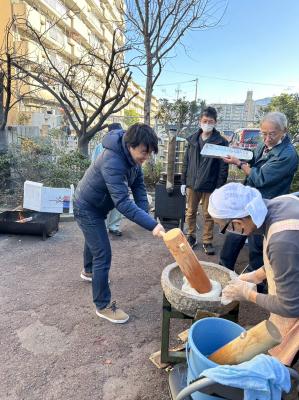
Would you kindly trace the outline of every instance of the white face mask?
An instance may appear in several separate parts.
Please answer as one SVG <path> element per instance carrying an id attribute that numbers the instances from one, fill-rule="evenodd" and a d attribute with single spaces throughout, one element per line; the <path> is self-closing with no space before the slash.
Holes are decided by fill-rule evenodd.
<path id="1" fill-rule="evenodd" d="M 202 131 L 207 133 L 210 132 L 214 129 L 215 125 L 216 124 L 201 124 L 201 129 L 204 130 Z"/>

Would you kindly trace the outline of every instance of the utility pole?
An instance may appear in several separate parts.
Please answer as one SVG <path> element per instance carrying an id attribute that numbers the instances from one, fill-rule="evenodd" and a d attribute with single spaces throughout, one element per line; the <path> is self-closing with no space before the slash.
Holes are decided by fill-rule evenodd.
<path id="1" fill-rule="evenodd" d="M 197 99 L 198 87 L 198 78 L 196 78 L 195 81 L 196 82 L 195 89 L 195 103 L 197 103 Z"/>
<path id="2" fill-rule="evenodd" d="M 179 96 L 182 91 L 183 90 L 179 89 L 179 86 L 176 90 L 175 88 L 175 91 L 177 95 L 177 101 L 179 98 Z"/>

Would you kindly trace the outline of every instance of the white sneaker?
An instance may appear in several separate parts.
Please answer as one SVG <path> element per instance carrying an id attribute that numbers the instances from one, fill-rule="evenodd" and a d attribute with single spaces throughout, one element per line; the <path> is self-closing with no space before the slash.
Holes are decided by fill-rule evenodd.
<path id="1" fill-rule="evenodd" d="M 87 281 L 92 282 L 92 273 L 88 272 L 87 272 L 84 270 L 82 270 L 80 276 L 83 280 Z"/>
<path id="2" fill-rule="evenodd" d="M 80 276 L 83 280 L 90 282 L 92 282 L 92 273 L 86 272 L 83 270 L 82 269 Z M 110 285 L 111 281 L 110 278 L 108 278 L 108 282 Z"/>

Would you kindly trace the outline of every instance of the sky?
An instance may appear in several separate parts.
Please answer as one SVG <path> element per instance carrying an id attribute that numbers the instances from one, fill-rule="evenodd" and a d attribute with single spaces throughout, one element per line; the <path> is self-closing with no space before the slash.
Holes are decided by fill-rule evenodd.
<path id="1" fill-rule="evenodd" d="M 194 100 L 195 96 L 196 78 L 198 78 L 198 98 L 203 99 L 208 103 L 236 103 L 245 101 L 247 91 L 252 90 L 254 100 L 281 94 L 282 92 L 291 93 L 299 92 L 299 0 L 228 0 L 225 15 L 217 27 L 201 31 L 189 32 L 184 39 L 185 48 L 177 47 L 171 58 L 166 64 L 154 90 L 154 95 L 160 98 L 166 98 L 173 100 L 178 97 L 184 97 L 189 100 Z M 134 73 L 133 77 L 140 85 L 145 86 L 145 79 L 139 74 Z"/>

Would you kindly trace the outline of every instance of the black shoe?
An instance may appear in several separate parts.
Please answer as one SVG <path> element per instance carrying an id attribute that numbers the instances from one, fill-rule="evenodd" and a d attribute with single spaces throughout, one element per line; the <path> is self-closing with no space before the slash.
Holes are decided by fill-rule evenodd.
<path id="1" fill-rule="evenodd" d="M 208 255 L 214 255 L 215 253 L 215 251 L 213 245 L 210 243 L 205 244 L 204 242 L 203 246 L 204 252 Z"/>
<path id="2" fill-rule="evenodd" d="M 118 236 L 122 236 L 122 232 L 118 230 L 115 230 L 109 229 L 109 233 L 111 233 L 113 235 Z"/>
<path id="3" fill-rule="evenodd" d="M 192 236 L 188 236 L 187 239 L 188 242 L 191 247 L 192 248 L 193 248 L 198 244 L 196 238 Z"/>

